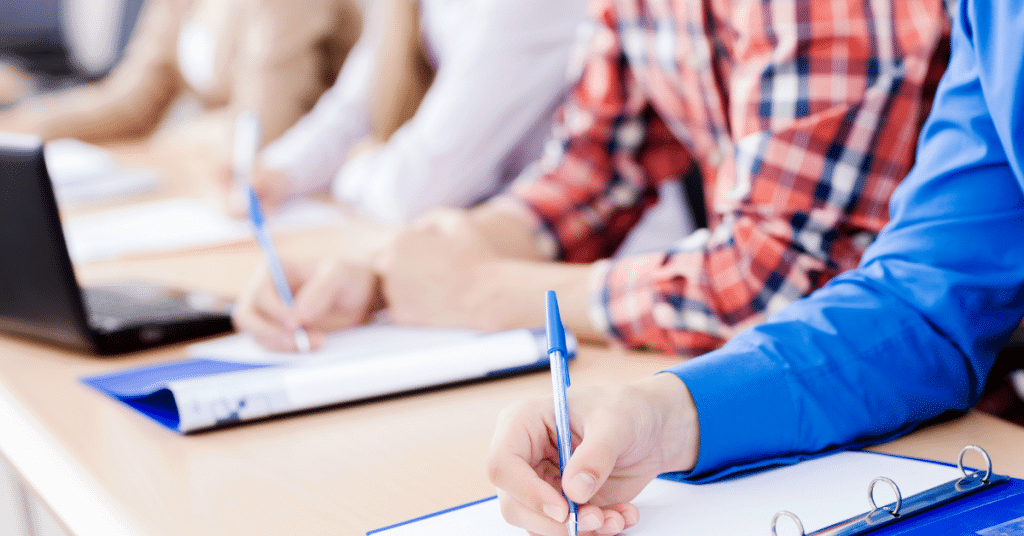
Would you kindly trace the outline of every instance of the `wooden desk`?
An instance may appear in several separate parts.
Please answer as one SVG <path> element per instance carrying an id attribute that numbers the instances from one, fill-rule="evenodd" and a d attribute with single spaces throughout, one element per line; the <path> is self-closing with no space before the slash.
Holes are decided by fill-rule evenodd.
<path id="1" fill-rule="evenodd" d="M 549 396 L 551 380 L 543 373 L 336 408 L 185 437 L 174 434 L 80 383 L 80 376 L 183 357 L 183 345 L 111 359 L 79 355 L 19 339 L 0 337 L 0 452 L 73 535 L 137 534 L 146 536 L 328 534 L 353 535 L 493 494 L 484 466 L 495 416 L 512 401 L 531 395 Z M 194 253 L 92 264 L 79 270 L 79 277 L 90 282 L 142 277 L 235 294 L 260 256 L 254 245 L 246 244 Z M 928 429 L 878 448 L 882 451 L 954 461 L 961 445 L 977 442 L 989 451 L 997 471 L 1024 478 L 1024 462 L 1018 450 L 1024 442 L 1024 429 L 978 412 Z M 671 357 L 587 347 L 572 366 L 574 386 L 609 383 L 643 377 L 674 362 Z M 314 243 L 332 239 L 325 233 L 279 241 L 284 252 L 310 251 Z M 369 244 L 356 244 L 346 250 L 357 256 Z"/>

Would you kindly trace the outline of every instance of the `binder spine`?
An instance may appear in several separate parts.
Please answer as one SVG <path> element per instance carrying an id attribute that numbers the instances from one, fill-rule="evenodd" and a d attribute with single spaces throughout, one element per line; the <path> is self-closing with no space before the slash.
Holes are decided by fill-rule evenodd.
<path id="1" fill-rule="evenodd" d="M 880 477 L 873 479 L 867 490 L 870 510 L 864 513 L 811 533 L 807 536 L 859 536 L 961 498 L 965 496 L 1009 481 L 1009 476 L 993 474 L 991 458 L 983 449 L 975 445 L 969 445 L 960 450 L 958 465 L 963 477 L 943 484 L 903 499 L 896 483 L 887 477 Z M 887 484 L 896 492 L 896 502 L 877 507 L 874 498 L 874 488 L 880 481 Z M 964 455 L 971 450 L 981 453 L 987 465 L 986 469 L 968 474 L 963 464 Z M 781 517 L 788 517 L 795 522 L 801 536 L 805 536 L 803 526 L 797 515 L 788 511 L 779 511 L 771 521 L 772 536 L 777 536 L 776 526 Z"/>

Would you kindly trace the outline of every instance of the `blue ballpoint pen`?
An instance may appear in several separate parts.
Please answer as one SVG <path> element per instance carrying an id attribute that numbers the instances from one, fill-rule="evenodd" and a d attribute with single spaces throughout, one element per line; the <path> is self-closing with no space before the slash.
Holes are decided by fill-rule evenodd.
<path id="1" fill-rule="evenodd" d="M 248 214 L 254 230 L 255 237 L 265 257 L 273 283 L 281 299 L 288 308 L 293 307 L 294 301 L 286 276 L 266 225 L 264 213 L 258 196 L 251 182 L 251 175 L 261 138 L 261 127 L 258 117 L 250 113 L 241 113 L 237 119 L 235 133 L 233 160 L 234 179 L 236 187 L 244 188 L 248 195 Z M 293 334 L 296 347 L 300 352 L 307 353 L 311 350 L 310 340 L 306 331 L 300 327 Z"/>
<path id="2" fill-rule="evenodd" d="M 552 380 L 560 474 L 563 474 L 572 452 L 571 433 L 566 391 L 570 383 L 568 370 L 566 338 L 560 316 L 555 291 L 548 290 L 546 296 L 546 323 L 548 346 L 548 351 Z M 570 536 L 577 536 L 577 504 L 566 497 L 562 491 L 569 507 L 568 530 Z"/>

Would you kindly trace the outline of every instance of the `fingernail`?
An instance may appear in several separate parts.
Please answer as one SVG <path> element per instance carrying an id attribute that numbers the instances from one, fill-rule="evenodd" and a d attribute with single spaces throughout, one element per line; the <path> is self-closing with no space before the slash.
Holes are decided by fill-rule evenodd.
<path id="1" fill-rule="evenodd" d="M 581 516 L 578 520 L 578 531 L 583 532 L 594 531 L 600 528 L 603 523 L 603 519 L 592 513 L 588 513 Z"/>
<path id="2" fill-rule="evenodd" d="M 572 496 L 579 498 L 585 498 L 589 499 L 593 493 L 596 481 L 592 476 L 586 473 L 577 473 L 570 481 L 569 486 L 573 491 Z"/>
<path id="3" fill-rule="evenodd" d="M 635 526 L 639 521 L 639 517 L 638 512 L 632 509 L 626 509 L 622 514 L 625 521 L 627 527 Z"/>
<path id="4" fill-rule="evenodd" d="M 545 514 L 546 515 L 556 521 L 561 522 L 565 520 L 567 514 L 564 509 L 556 505 L 550 504 L 545 504 L 542 508 Z"/>
<path id="5" fill-rule="evenodd" d="M 603 535 L 607 535 L 611 536 L 616 535 L 623 531 L 626 527 L 619 524 L 625 521 L 624 520 L 616 519 L 612 519 L 607 523 L 598 529 L 597 528 L 597 533 Z"/>

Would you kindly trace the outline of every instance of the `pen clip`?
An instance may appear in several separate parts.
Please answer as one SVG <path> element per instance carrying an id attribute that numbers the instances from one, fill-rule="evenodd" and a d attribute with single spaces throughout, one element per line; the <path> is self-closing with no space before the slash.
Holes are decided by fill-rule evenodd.
<path id="1" fill-rule="evenodd" d="M 568 387 L 570 383 L 568 368 L 568 355 L 566 339 L 563 324 L 562 324 L 555 291 L 549 290 L 546 294 L 546 319 L 548 350 L 549 357 L 554 352 L 559 352 L 562 357 L 561 364 L 561 373 L 563 377 L 565 386 Z"/>
<path id="2" fill-rule="evenodd" d="M 549 354 L 554 351 L 560 351 L 563 355 L 567 355 L 567 348 L 564 330 L 560 317 L 556 294 L 553 290 L 548 290 L 546 296 L 546 319 L 548 350 Z"/>

